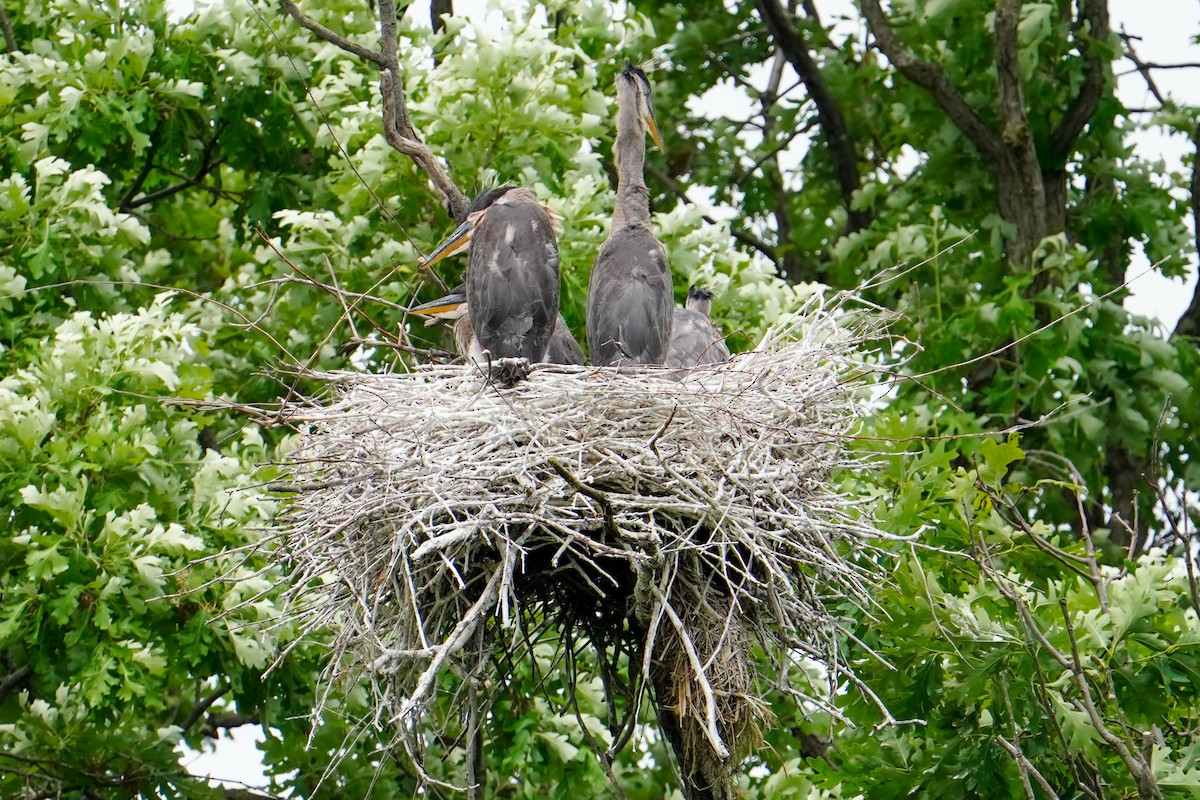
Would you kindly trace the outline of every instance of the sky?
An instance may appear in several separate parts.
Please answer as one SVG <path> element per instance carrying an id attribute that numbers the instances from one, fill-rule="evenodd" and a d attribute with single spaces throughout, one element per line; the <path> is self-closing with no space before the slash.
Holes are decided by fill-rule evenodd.
<path id="1" fill-rule="evenodd" d="M 1191 40 L 1200 33 L 1200 0 L 1109 0 L 1113 27 L 1143 38 L 1135 44 L 1142 59 L 1159 63 L 1200 62 L 1200 47 Z M 192 753 L 184 765 L 193 773 L 240 786 L 263 787 L 267 784 L 255 744 L 263 739 L 259 729 L 247 726 L 222 735 L 213 748 L 203 753 Z M 1148 266 L 1144 256 L 1132 265 L 1126 278 L 1132 280 L 1126 306 L 1133 313 L 1158 318 L 1168 330 L 1188 306 L 1197 282 L 1196 258 L 1192 257 L 1187 280 L 1168 279 L 1156 274 L 1144 274 Z M 1144 137 L 1135 143 L 1140 154 L 1152 160 L 1161 159 L 1168 170 L 1183 170 L 1182 157 L 1192 149 L 1186 136 Z M 1163 93 L 1183 103 L 1200 104 L 1200 70 L 1196 69 L 1159 70 L 1155 79 Z M 704 96 L 695 110 L 720 109 L 721 114 L 736 116 L 738 107 L 751 108 L 743 95 L 731 83 Z M 1141 77 L 1135 73 L 1119 76 L 1118 92 L 1128 107 L 1146 107 L 1155 104 Z M 488 0 L 453 0 L 456 13 L 476 19 L 487 14 Z M 823 18 L 829 21 L 853 6 L 848 0 L 814 0 Z M 409 12 L 413 19 L 428 20 L 428 0 L 418 0 Z M 179 5 L 191 5 L 185 0 L 179 0 Z"/>

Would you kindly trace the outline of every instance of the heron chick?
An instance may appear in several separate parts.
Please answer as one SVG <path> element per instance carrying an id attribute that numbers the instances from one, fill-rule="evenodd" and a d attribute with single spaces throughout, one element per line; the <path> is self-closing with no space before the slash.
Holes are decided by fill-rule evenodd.
<path id="1" fill-rule="evenodd" d="M 453 331 L 457 353 L 472 361 L 486 364 L 486 358 L 477 343 L 469 314 L 464 286 L 459 286 L 451 293 L 432 301 L 407 309 L 410 314 L 426 317 L 426 327 L 440 320 L 454 321 Z M 585 360 L 582 348 L 572 334 L 563 317 L 559 314 L 547 349 L 545 363 L 562 365 L 583 365 Z"/>
<path id="2" fill-rule="evenodd" d="M 689 288 L 685 308 L 674 310 L 670 343 L 665 365 L 674 369 L 687 368 L 718 363 L 728 360 L 730 355 L 722 335 L 710 317 L 713 293 L 697 284 Z"/>
<path id="3" fill-rule="evenodd" d="M 618 178 L 617 197 L 610 235 L 602 245 L 590 276 L 587 305 L 587 340 L 593 364 L 608 366 L 627 364 L 662 364 L 667 354 L 672 322 L 672 281 L 666 251 L 652 232 L 647 185 L 643 177 L 646 133 L 663 149 L 652 107 L 650 84 L 644 72 L 630 65 L 615 79 L 618 106 L 615 154 Z"/>
<path id="4" fill-rule="evenodd" d="M 531 191 L 520 187 L 503 186 L 485 191 L 476 198 L 464 222 L 422 262 L 425 268 L 464 248 L 469 248 L 465 293 L 468 317 L 482 364 L 505 359 L 524 359 L 530 363 L 544 362 L 559 313 L 559 260 L 554 212 L 539 203 Z M 516 382 L 500 377 L 505 384 Z"/>

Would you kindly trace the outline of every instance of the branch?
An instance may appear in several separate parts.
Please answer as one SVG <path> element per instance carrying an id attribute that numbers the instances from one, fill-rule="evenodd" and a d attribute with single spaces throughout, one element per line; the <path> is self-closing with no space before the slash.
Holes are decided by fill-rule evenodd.
<path id="1" fill-rule="evenodd" d="M 689 204 L 694 202 L 686 195 L 686 187 L 659 167 L 647 161 L 645 170 L 659 181 L 673 194 L 681 200 Z M 738 240 L 757 250 L 773 262 L 777 264 L 777 255 L 774 247 L 751 234 L 730 225 L 730 233 Z M 711 224 L 719 224 L 717 220 L 706 214 L 701 219 Z"/>
<path id="2" fill-rule="evenodd" d="M 431 27 L 434 34 L 440 34 L 445 28 L 445 22 L 444 17 L 453 14 L 453 5 L 452 0 L 432 0 L 430 5 Z"/>
<path id="3" fill-rule="evenodd" d="M 1111 31 L 1108 8 L 1108 0 L 1080 0 L 1080 21 L 1087 23 L 1089 29 L 1086 34 L 1079 33 L 1079 49 L 1086 57 L 1084 83 L 1051 136 L 1051 152 L 1054 157 L 1064 160 L 1069 156 L 1075 142 L 1095 112 L 1107 80 L 1107 61 L 1101 52 L 1100 44 L 1110 37 Z"/>
<path id="4" fill-rule="evenodd" d="M 825 81 L 818 66 L 793 18 L 788 14 L 778 0 L 754 0 L 761 16 L 776 43 L 803 81 L 817 109 L 817 113 L 828 144 L 848 216 L 850 233 L 866 227 L 871 223 L 871 214 L 864 210 L 852 209 L 853 195 L 862 187 L 858 169 L 858 161 L 853 142 L 839 104 Z"/>
<path id="5" fill-rule="evenodd" d="M 938 65 L 921 59 L 899 41 L 880 5 L 879 0 L 862 0 L 861 7 L 876 40 L 876 46 L 905 78 L 929 92 L 955 125 L 986 158 L 998 163 L 1007 157 L 1003 142 L 999 136 L 989 128 L 952 84 Z"/>
<path id="6" fill-rule="evenodd" d="M 1130 34 L 1123 28 L 1119 35 L 1124 45 L 1125 55 L 1135 66 L 1135 71 L 1141 74 L 1147 85 L 1149 91 L 1161 105 L 1165 106 L 1168 102 L 1159 88 L 1151 73 L 1152 65 L 1141 60 L 1132 44 L 1135 37 Z"/>
<path id="7" fill-rule="evenodd" d="M 214 132 L 210 140 L 205 144 L 201 157 L 201 163 L 195 175 L 178 183 L 134 199 L 128 199 L 141 186 L 149 172 L 153 167 L 153 158 L 156 147 L 152 145 L 148 155 L 148 159 L 130 191 L 119 207 L 119 211 L 128 213 L 139 207 L 164 199 L 194 186 L 200 185 L 203 181 L 224 159 L 214 158 L 214 153 L 221 134 L 227 125 L 222 123 Z"/>
<path id="8" fill-rule="evenodd" d="M 119 210 L 131 208 L 130 204 L 143 187 L 145 181 L 154 168 L 154 160 L 158 146 L 157 139 L 152 139 L 145 153 L 145 162 L 127 192 L 118 205 Z"/>
<path id="9" fill-rule="evenodd" d="M 302 27 L 314 33 L 321 39 L 332 44 L 345 51 L 358 56 L 374 64 L 382 70 L 389 66 L 384 60 L 384 56 L 379 52 L 359 45 L 334 32 L 306 16 L 299 8 L 293 0 L 280 0 L 283 7 Z"/>
<path id="10" fill-rule="evenodd" d="M 441 196 L 445 208 L 454 220 L 460 222 L 466 219 L 470 205 L 462 192 L 443 169 L 427 146 L 418 139 L 405 136 L 399 126 L 404 125 L 412 132 L 403 98 L 403 93 L 396 83 L 391 69 L 381 72 L 380 89 L 383 99 L 384 134 L 389 144 L 398 151 L 410 157 L 428 176 Z"/>
<path id="11" fill-rule="evenodd" d="M 1200 124 L 1193 133 L 1192 142 L 1196 155 L 1190 189 L 1190 203 L 1192 214 L 1194 235 L 1199 246 L 1200 244 Z M 1195 337 L 1200 335 L 1200 280 L 1198 280 L 1191 302 L 1177 322 L 1172 335 L 1176 337 Z"/>
<path id="12" fill-rule="evenodd" d="M 2 1 L 0 0 L 0 30 L 2 30 L 6 48 L 6 52 L 10 54 L 16 53 L 18 49 L 12 26 Z"/>
<path id="13" fill-rule="evenodd" d="M 1077 640 L 1065 598 L 1059 598 L 1059 605 L 1071 647 L 1073 676 L 1080 692 L 1082 704 L 1098 734 L 1119 756 L 1135 780 L 1139 795 L 1144 800 L 1148 800 L 1162 796 L 1153 773 L 1146 761 L 1133 753 L 1124 740 L 1110 730 L 1095 705 L 1078 650 Z"/>
<path id="14" fill-rule="evenodd" d="M 380 91 L 382 96 L 384 133 L 389 145 L 399 152 L 410 157 L 429 177 L 441 198 L 443 206 L 456 221 L 464 220 L 469 209 L 468 201 L 412 127 L 402 86 L 398 80 L 400 73 L 398 57 L 398 18 L 394 0 L 379 0 L 381 42 L 378 51 L 361 46 L 310 19 L 301 12 L 294 0 L 281 0 L 285 9 L 303 27 L 313 32 L 320 38 L 375 65 L 380 71 Z"/>
<path id="15" fill-rule="evenodd" d="M 32 676 L 33 672 L 32 667 L 27 664 L 18 668 L 4 677 L 0 682 L 0 701 L 3 701 L 17 687 L 24 683 Z"/>
<path id="16" fill-rule="evenodd" d="M 1025 110 L 1025 104 L 1020 67 L 1017 29 L 1023 0 L 1001 0 L 996 12 L 994 32 L 996 65 L 1003 140 L 1011 146 L 1030 151 L 1033 147 L 1032 138 Z"/>
<path id="17" fill-rule="evenodd" d="M 230 685 L 226 685 L 203 699 L 198 703 L 181 725 L 182 730 L 185 734 L 208 710 L 215 702 L 230 691 L 232 687 Z"/>
<path id="18" fill-rule="evenodd" d="M 200 729 L 200 733 L 207 737 L 216 738 L 220 731 L 233 729 L 248 725 L 258 725 L 262 723 L 259 715 L 232 713 L 214 713 L 208 715 L 203 725 Z"/>
<path id="19" fill-rule="evenodd" d="M 243 788 L 223 787 L 223 795 L 226 800 L 278 800 L 273 796 L 249 789 Z"/>

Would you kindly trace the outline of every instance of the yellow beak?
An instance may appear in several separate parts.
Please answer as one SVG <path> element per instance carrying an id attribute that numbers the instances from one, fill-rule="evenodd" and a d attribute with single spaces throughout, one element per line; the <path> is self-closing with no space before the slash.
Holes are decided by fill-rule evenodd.
<path id="1" fill-rule="evenodd" d="M 460 309 L 466 301 L 465 293 L 456 291 L 432 301 L 409 308 L 408 313 L 415 315 L 427 317 L 426 325 L 433 325 L 437 319 L 451 319 L 461 316 Z"/>
<path id="2" fill-rule="evenodd" d="M 660 150 L 665 154 L 665 148 L 653 113 L 653 109 L 648 106 L 648 112 L 645 117 L 645 121 L 650 135 L 653 140 Z"/>
<path id="3" fill-rule="evenodd" d="M 426 258 L 421 263 L 422 268 L 428 268 L 438 261 L 462 250 L 469 244 L 473 230 L 472 220 L 468 220 L 463 223 Z"/>

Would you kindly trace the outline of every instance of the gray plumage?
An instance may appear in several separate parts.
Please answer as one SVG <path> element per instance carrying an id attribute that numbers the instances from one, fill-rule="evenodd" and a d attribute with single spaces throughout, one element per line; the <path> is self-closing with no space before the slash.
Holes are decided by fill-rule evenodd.
<path id="1" fill-rule="evenodd" d="M 467 359 L 481 363 L 487 363 L 481 348 L 477 343 L 466 300 L 465 285 L 461 285 L 449 294 L 438 299 L 409 309 L 409 313 L 430 317 L 426 324 L 431 324 L 438 319 L 454 321 L 453 332 L 457 352 Z M 582 365 L 586 362 L 582 349 L 572 334 L 563 317 L 559 314 L 549 342 L 545 359 L 546 363 L 565 365 Z"/>
<path id="2" fill-rule="evenodd" d="M 578 342 L 574 337 L 562 316 L 558 315 L 546 352 L 544 363 L 563 365 L 583 365 L 585 361 L 583 350 Z M 463 316 L 455 323 L 454 330 L 456 345 L 460 354 L 482 362 L 482 351 L 477 342 L 469 316 Z"/>
<path id="3" fill-rule="evenodd" d="M 644 178 L 645 136 L 648 131 L 661 146 L 650 102 L 650 88 L 645 74 L 630 66 L 616 78 L 618 105 L 616 155 L 618 179 L 617 199 L 610 235 L 601 247 L 589 281 L 587 309 L 587 340 L 592 362 L 597 365 L 662 364 L 667 354 L 672 321 L 672 280 L 665 250 L 652 233 L 647 189 Z"/>
<path id="4" fill-rule="evenodd" d="M 546 357 L 546 363 L 562 365 L 584 365 L 586 361 L 582 347 L 572 334 L 560 313 L 549 344 Z"/>
<path id="5" fill-rule="evenodd" d="M 471 237 L 466 284 L 468 312 L 478 347 L 489 352 L 493 361 L 502 358 L 524 358 L 531 362 L 544 361 L 558 315 L 559 297 L 559 257 L 552 218 L 530 191 L 522 188 L 504 187 L 484 193 L 476 202 L 468 219 L 478 214 Z"/>
<path id="6" fill-rule="evenodd" d="M 689 290 L 685 308 L 673 311 L 673 323 L 669 348 L 665 363 L 669 367 L 676 369 L 719 363 L 728 360 L 730 355 L 722 335 L 710 318 L 712 293 L 708 290 L 694 285 Z"/>

